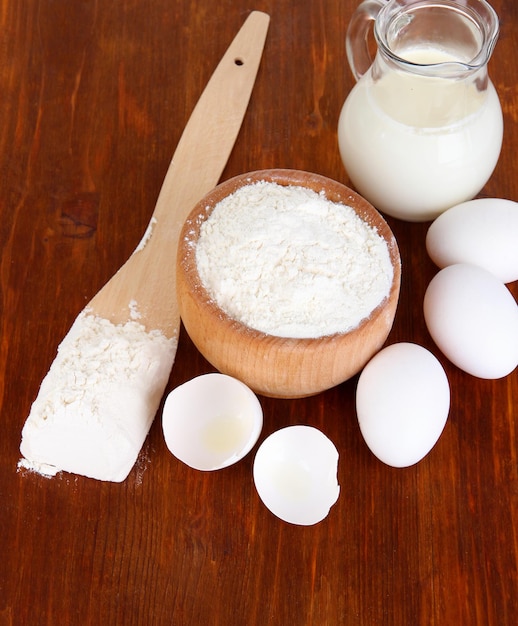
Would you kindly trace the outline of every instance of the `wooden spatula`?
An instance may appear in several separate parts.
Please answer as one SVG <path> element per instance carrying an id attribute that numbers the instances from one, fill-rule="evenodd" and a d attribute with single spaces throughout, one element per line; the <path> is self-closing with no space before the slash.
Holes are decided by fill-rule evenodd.
<path id="1" fill-rule="evenodd" d="M 158 408 L 175 357 L 180 318 L 176 297 L 175 265 L 179 232 L 190 210 L 218 182 L 236 140 L 250 97 L 260 62 L 269 24 L 269 15 L 256 11 L 250 14 L 218 65 L 188 121 L 171 162 L 146 233 L 130 258 L 89 303 L 60 345 L 57 356 L 42 384 L 22 432 L 22 465 L 49 474 L 63 470 L 103 480 L 123 481 L 134 464 Z M 144 376 L 132 381 L 118 342 L 117 355 L 106 355 L 118 339 L 116 335 L 125 332 L 128 328 L 128 360 L 149 358 Z M 158 350 L 135 351 L 136 342 L 135 329 L 137 324 L 144 339 L 148 336 L 158 346 Z M 96 328 L 85 333 L 79 328 L 86 318 L 96 321 Z M 110 339 L 99 337 L 97 328 L 112 334 Z M 117 414 L 117 396 L 126 401 Z M 101 363 L 111 359 L 109 371 Z M 95 363 L 84 363 L 85 359 L 95 359 Z M 75 345 L 70 355 L 71 341 Z"/>
<path id="2" fill-rule="evenodd" d="M 253 12 L 237 34 L 208 83 L 188 122 L 174 154 L 155 208 L 147 235 L 151 234 L 147 242 L 142 242 L 141 250 L 131 256 L 122 268 L 98 293 L 89 304 L 89 308 L 95 313 L 116 323 L 129 319 L 128 302 L 135 301 L 142 316 L 140 320 L 149 330 L 159 329 L 169 337 L 176 335 L 179 325 L 179 315 L 175 295 L 175 268 L 176 248 L 179 232 L 188 214 L 198 200 L 217 184 L 235 143 L 249 100 L 261 57 L 270 17 L 260 12 Z"/>

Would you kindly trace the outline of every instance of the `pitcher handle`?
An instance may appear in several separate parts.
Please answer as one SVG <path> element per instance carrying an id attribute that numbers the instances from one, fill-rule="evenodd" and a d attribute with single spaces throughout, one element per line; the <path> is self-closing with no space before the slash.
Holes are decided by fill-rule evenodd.
<path id="1" fill-rule="evenodd" d="M 376 19 L 378 14 L 381 9 L 387 2 L 387 0 L 364 0 L 357 8 L 352 17 L 347 30 L 346 37 L 346 52 L 348 61 L 352 72 L 356 81 L 357 81 L 365 74 L 372 64 L 373 60 L 369 50 L 368 37 L 372 24 Z"/>

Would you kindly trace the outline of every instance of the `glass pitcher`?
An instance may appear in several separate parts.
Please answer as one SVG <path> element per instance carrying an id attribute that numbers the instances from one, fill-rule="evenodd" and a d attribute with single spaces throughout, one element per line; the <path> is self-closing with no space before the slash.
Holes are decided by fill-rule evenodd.
<path id="1" fill-rule="evenodd" d="M 347 32 L 346 48 L 349 64 L 357 82 L 344 103 L 338 125 L 338 138 L 341 157 L 353 186 L 379 210 L 391 216 L 409 221 L 425 221 L 433 219 L 445 210 L 478 194 L 493 172 L 500 154 L 503 132 L 502 112 L 498 96 L 488 76 L 487 65 L 497 40 L 499 29 L 498 16 L 485 0 L 364 0 L 353 15 Z M 374 62 L 370 55 L 369 38 L 372 25 L 377 46 Z"/>

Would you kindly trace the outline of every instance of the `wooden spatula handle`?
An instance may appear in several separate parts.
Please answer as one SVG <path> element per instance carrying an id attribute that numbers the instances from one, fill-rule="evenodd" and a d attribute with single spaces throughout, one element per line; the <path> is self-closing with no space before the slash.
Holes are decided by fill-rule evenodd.
<path id="1" fill-rule="evenodd" d="M 138 308 L 139 321 L 149 330 L 160 330 L 170 338 L 177 334 L 180 321 L 176 297 L 175 268 L 178 236 L 187 215 L 197 202 L 217 184 L 233 147 L 246 111 L 261 59 L 269 23 L 269 15 L 256 11 L 251 13 L 227 50 L 205 88 L 185 128 L 172 159 L 155 207 L 146 238 L 115 276 L 101 289 L 88 306 L 93 313 L 117 323 L 124 323 L 131 318 L 130 302 Z"/>

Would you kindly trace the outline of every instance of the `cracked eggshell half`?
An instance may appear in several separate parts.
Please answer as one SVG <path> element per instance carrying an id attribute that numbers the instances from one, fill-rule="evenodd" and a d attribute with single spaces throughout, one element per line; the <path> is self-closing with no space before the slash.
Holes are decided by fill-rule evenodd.
<path id="1" fill-rule="evenodd" d="M 253 473 L 254 482 L 260 498 L 267 508 L 275 515 L 282 520 L 295 525 L 313 525 L 323 520 L 328 514 L 332 505 L 336 503 L 340 489 L 337 480 L 338 452 L 331 440 L 315 427 L 296 425 L 283 428 L 273 433 L 261 444 L 254 460 Z"/>
<path id="2" fill-rule="evenodd" d="M 171 453 L 182 462 L 195 469 L 206 471 L 221 469 L 235 463 L 248 454 L 258 440 L 263 424 L 263 411 L 257 396 L 242 382 L 230 376 L 218 373 L 210 373 L 194 378 L 171 391 L 165 401 L 162 418 L 163 431 L 166 444 Z"/>

